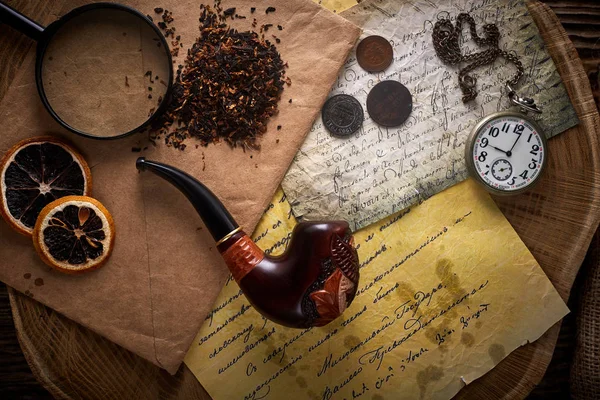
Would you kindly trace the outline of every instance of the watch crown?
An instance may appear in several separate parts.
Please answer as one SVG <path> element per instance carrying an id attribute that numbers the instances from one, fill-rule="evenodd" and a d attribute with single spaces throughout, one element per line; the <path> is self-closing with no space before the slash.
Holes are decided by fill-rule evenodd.
<path id="1" fill-rule="evenodd" d="M 543 111 L 535 105 L 535 101 L 531 98 L 519 96 L 517 92 L 507 83 L 506 87 L 508 91 L 508 96 L 512 104 L 520 107 L 520 111 L 525 114 L 529 111 L 540 114 Z"/>

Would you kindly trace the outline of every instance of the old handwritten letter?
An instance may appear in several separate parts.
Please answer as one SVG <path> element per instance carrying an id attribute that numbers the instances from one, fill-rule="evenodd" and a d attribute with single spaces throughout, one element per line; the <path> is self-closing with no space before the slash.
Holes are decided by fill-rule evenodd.
<path id="1" fill-rule="evenodd" d="M 367 73 L 359 67 L 353 52 L 341 72 L 331 94 L 345 93 L 355 96 L 365 109 L 365 120 L 362 129 L 349 139 L 334 138 L 328 133 L 318 117 L 282 184 L 292 204 L 295 215 L 309 220 L 326 219 L 347 219 L 354 229 L 364 227 L 413 204 L 465 179 L 467 175 L 464 159 L 465 142 L 472 128 L 486 115 L 511 108 L 506 93 L 505 83 L 517 70 L 503 58 L 490 65 L 475 70 L 479 95 L 475 101 L 465 104 L 461 102 L 462 93 L 458 85 L 458 66 L 445 66 L 436 56 L 431 39 L 433 25 L 439 17 L 454 17 L 461 12 L 469 12 L 476 20 L 480 33 L 485 23 L 496 23 L 501 33 L 500 47 L 517 55 L 526 69 L 518 89 L 520 95 L 534 98 L 545 112 L 537 118 L 549 138 L 579 123 L 555 66 L 524 3 L 519 0 L 436 0 L 369 0 L 349 9 L 341 14 L 363 28 L 363 37 L 375 34 L 388 38 L 394 47 L 394 62 L 385 72 L 377 74 Z M 398 128 L 383 128 L 371 121 L 366 110 L 367 92 L 378 82 L 391 79 L 401 81 L 412 93 L 413 111 L 408 120 Z M 464 54 L 482 51 L 471 39 L 468 28 L 464 26 L 463 34 L 466 41 L 462 46 Z M 328 6 L 344 9 L 349 1 L 329 1 Z"/>
<path id="2" fill-rule="evenodd" d="M 264 319 L 250 306 L 234 281 L 230 280 L 223 290 L 186 356 L 185 362 L 214 399 L 354 399 L 362 395 L 367 399 L 449 399 L 465 385 L 486 373 L 517 347 L 535 340 L 569 311 L 535 260 L 489 196 L 472 181 L 467 180 L 418 205 L 398 213 L 356 233 L 355 237 L 361 262 L 361 279 L 357 297 L 343 316 L 326 327 L 303 330 L 284 328 Z M 254 241 L 268 253 L 277 254 L 285 249 L 295 222 L 281 191 L 267 210 L 254 235 Z"/>

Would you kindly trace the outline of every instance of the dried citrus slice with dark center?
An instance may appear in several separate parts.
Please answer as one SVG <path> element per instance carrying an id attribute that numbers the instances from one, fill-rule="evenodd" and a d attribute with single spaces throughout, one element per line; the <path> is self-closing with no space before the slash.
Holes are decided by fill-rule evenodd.
<path id="1" fill-rule="evenodd" d="M 0 162 L 0 213 L 12 228 L 25 235 L 30 235 L 40 212 L 46 205 L 59 198 L 70 195 L 91 195 L 91 175 L 89 167 L 83 158 L 70 146 L 56 138 L 48 137 L 39 137 L 21 141 L 8 151 Z"/>
<path id="2" fill-rule="evenodd" d="M 67 196 L 53 202 L 46 206 L 40 214 L 33 232 L 33 242 L 38 254 L 45 263 L 58 270 L 69 273 L 77 273 L 95 269 L 103 265 L 111 254 L 114 242 L 115 232 L 112 216 L 101 203 L 94 199 L 83 196 Z"/>

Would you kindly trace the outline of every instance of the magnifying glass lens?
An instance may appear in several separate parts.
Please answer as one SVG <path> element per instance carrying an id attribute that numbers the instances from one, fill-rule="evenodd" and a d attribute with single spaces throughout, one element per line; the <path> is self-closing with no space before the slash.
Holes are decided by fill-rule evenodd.
<path id="1" fill-rule="evenodd" d="M 145 18 L 125 10 L 96 8 L 87 10 L 65 22 L 52 36 L 43 55 L 41 70 L 41 83 L 49 106 L 61 120 L 74 129 L 96 137 L 116 137 L 132 131 L 144 124 L 158 107 L 167 92 L 171 63 L 169 49 L 164 46 L 155 30 Z"/>

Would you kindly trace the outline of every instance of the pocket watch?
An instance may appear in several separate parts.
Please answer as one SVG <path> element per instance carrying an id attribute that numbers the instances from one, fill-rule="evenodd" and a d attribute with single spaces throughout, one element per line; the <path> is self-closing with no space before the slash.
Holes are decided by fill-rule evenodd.
<path id="1" fill-rule="evenodd" d="M 529 189 L 539 181 L 547 161 L 547 146 L 546 137 L 540 126 L 532 119 L 527 116 L 527 112 L 541 113 L 533 99 L 519 96 L 513 88 L 524 74 L 524 68 L 517 56 L 499 48 L 500 33 L 496 24 L 488 24 L 483 27 L 485 37 L 478 36 L 473 18 L 468 13 L 460 13 L 456 19 L 456 27 L 449 18 L 438 18 L 433 30 L 432 37 L 436 53 L 444 63 L 451 65 L 469 63 L 458 72 L 459 86 L 463 93 L 463 102 L 469 102 L 477 97 L 476 78 L 469 74 L 475 68 L 492 63 L 500 56 L 515 65 L 517 72 L 506 84 L 506 90 L 511 103 L 518 107 L 519 112 L 498 112 L 487 116 L 474 127 L 466 143 L 465 154 L 467 168 L 470 174 L 490 192 L 494 194 L 507 195 L 520 193 Z M 480 46 L 486 46 L 486 50 L 468 55 L 462 55 L 460 48 L 460 39 L 463 23 L 470 25 L 471 37 Z"/>
<path id="2" fill-rule="evenodd" d="M 477 124 L 472 131 L 465 148 L 466 165 L 471 175 L 491 193 L 499 195 L 508 195 L 521 193 L 529 189 L 539 181 L 547 161 L 547 144 L 544 132 L 533 120 L 527 117 L 524 113 L 507 111 L 495 113 L 486 117 Z"/>

